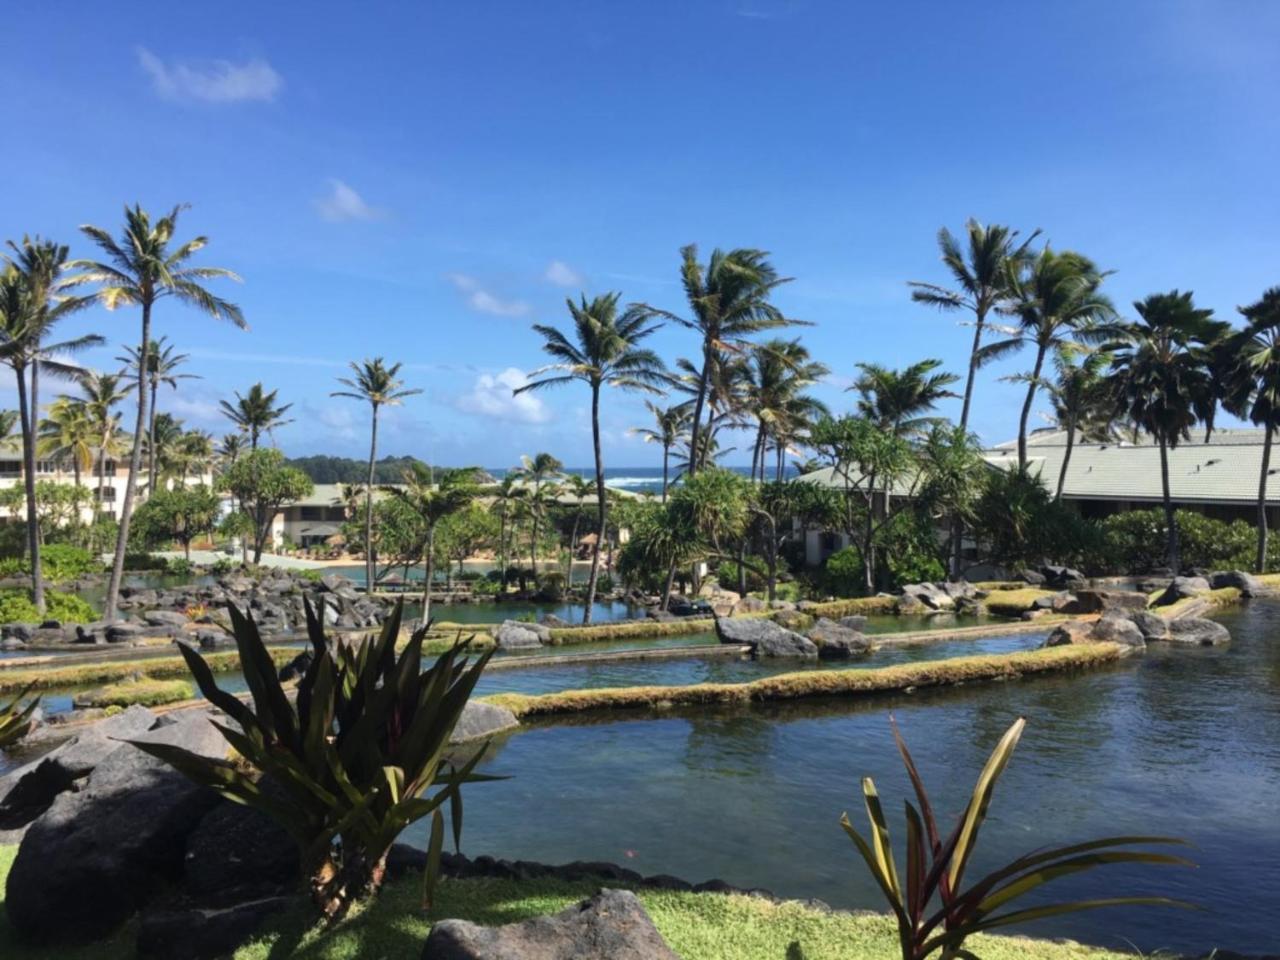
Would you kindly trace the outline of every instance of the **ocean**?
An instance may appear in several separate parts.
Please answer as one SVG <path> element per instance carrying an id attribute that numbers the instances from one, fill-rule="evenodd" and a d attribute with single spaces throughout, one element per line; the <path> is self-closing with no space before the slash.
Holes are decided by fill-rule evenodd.
<path id="1" fill-rule="evenodd" d="M 606 467 L 605 472 L 606 486 L 634 493 L 660 493 L 662 486 L 662 467 Z M 594 467 L 564 467 L 563 472 L 567 474 L 576 474 L 591 479 L 594 475 Z M 749 466 L 728 466 L 727 468 L 746 477 L 750 472 Z M 489 468 L 488 472 L 500 480 L 509 470 Z M 798 475 L 794 467 L 788 463 L 785 476 L 789 479 Z M 674 478 L 676 472 L 673 467 L 670 474 Z M 768 476 L 773 477 L 772 466 Z"/>

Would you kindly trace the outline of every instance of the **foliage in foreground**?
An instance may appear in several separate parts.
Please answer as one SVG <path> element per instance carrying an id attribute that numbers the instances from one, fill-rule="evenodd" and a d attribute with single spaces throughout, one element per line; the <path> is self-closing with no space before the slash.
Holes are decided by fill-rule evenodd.
<path id="1" fill-rule="evenodd" d="M 449 801 L 455 844 L 460 843 L 462 820 L 460 790 L 463 783 L 492 779 L 472 772 L 485 751 L 481 749 L 456 769 L 445 755 L 451 733 L 491 653 L 467 663 L 468 642 L 458 642 L 423 671 L 422 654 L 426 628 L 415 631 L 399 657 L 395 653 L 404 604 L 400 601 L 378 635 L 353 645 L 327 639 L 321 618 L 308 601 L 306 611 L 312 660 L 298 684 L 296 700 L 288 698 L 255 622 L 233 606 L 229 607 L 245 680 L 252 696 L 252 707 L 217 686 L 214 675 L 199 653 L 182 643 L 181 652 L 205 697 L 239 725 L 217 724 L 229 744 L 261 777 L 171 745 L 139 742 L 137 747 L 171 764 L 194 781 L 267 814 L 288 831 L 300 848 L 302 867 L 316 905 L 329 920 L 341 916 L 355 899 L 376 892 L 384 879 L 386 854 L 399 834 L 415 820 L 432 817 L 427 899 L 436 875 L 445 832 L 441 807 Z"/>
<path id="2" fill-rule="evenodd" d="M 881 889 L 896 919 L 902 960 L 920 960 L 938 952 L 943 959 L 978 957 L 964 945 L 973 934 L 1048 917 L 1110 906 L 1153 905 L 1188 907 L 1186 903 L 1158 897 L 1115 897 L 1008 909 L 1016 900 L 1054 880 L 1112 864 L 1139 863 L 1192 866 L 1187 859 L 1128 847 L 1179 843 L 1183 841 L 1157 836 L 1115 836 L 1053 849 L 1036 850 L 992 872 L 962 890 L 965 871 L 971 859 L 998 780 L 1007 765 L 1026 725 L 1020 717 L 1003 736 L 982 770 L 970 800 L 948 839 L 942 839 L 926 789 L 903 739 L 894 725 L 894 736 L 920 806 L 904 801 L 907 827 L 905 875 L 900 878 L 886 820 L 874 782 L 868 777 L 861 782 L 872 840 L 864 839 L 844 813 L 840 821 Z"/>
<path id="3" fill-rule="evenodd" d="M 34 698 L 23 705 L 21 702 L 26 694 L 30 692 L 29 686 L 7 702 L 0 702 L 0 749 L 12 746 L 25 737 L 33 725 L 33 715 L 39 704 L 39 697 Z"/>

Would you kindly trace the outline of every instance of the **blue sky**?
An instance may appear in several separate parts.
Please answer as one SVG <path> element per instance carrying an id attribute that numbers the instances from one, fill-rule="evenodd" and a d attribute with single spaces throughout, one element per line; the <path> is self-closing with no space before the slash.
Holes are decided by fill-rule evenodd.
<path id="1" fill-rule="evenodd" d="M 900 365 L 933 355 L 962 372 L 970 335 L 952 320 L 909 302 L 907 279 L 942 280 L 933 235 L 970 217 L 1044 231 L 1055 247 L 1079 249 L 1116 273 L 1108 285 L 1117 303 L 1178 286 L 1226 315 L 1280 280 L 1280 103 L 1280 6 L 1263 2 L 939 3 L 872 4 L 713 0 L 695 3 L 263 4 L 116 4 L 112 17 L 79 16 L 65 3 L 13 9 L 0 48 L 8 136 L 0 157 L 4 238 L 42 232 L 89 254 L 76 229 L 86 221 L 115 229 L 126 201 L 157 209 L 190 202 L 181 231 L 211 237 L 204 262 L 234 268 L 246 282 L 219 290 L 241 303 L 252 330 L 244 333 L 166 303 L 155 319 L 203 378 L 162 396 L 162 408 L 222 434 L 216 401 L 261 379 L 294 405 L 297 421 L 276 438 L 290 454 L 366 452 L 366 409 L 328 395 L 347 360 L 376 354 L 405 361 L 407 381 L 426 393 L 387 415 L 380 448 L 443 462 L 502 466 L 541 448 L 576 466 L 591 458 L 585 388 L 512 401 L 508 385 L 542 362 L 531 322 L 563 322 L 565 295 L 620 290 L 625 298 L 680 310 L 676 252 L 681 245 L 764 247 L 792 282 L 777 299 L 790 314 L 815 323 L 802 337 L 834 373 L 817 393 L 839 410 L 858 360 Z M 1018 391 L 998 378 L 1023 367 L 1025 357 L 982 372 L 972 426 L 993 443 L 1015 433 Z M 639 399 L 609 396 L 603 420 L 608 464 L 654 465 L 659 453 L 626 433 L 644 417 Z M 105 334 L 113 345 L 84 359 L 103 368 L 136 336 L 137 312 L 93 310 L 67 325 Z M 671 327 L 653 339 L 665 357 L 693 354 L 692 333 Z"/>

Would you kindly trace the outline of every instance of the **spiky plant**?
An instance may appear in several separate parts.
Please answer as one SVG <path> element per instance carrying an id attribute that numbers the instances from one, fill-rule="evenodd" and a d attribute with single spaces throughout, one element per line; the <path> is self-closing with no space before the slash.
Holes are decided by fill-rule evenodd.
<path id="1" fill-rule="evenodd" d="M 22 705 L 22 700 L 34 686 L 34 683 L 21 691 L 6 703 L 0 703 L 0 750 L 13 746 L 29 733 L 35 722 L 33 718 L 40 701 L 39 696 Z"/>
<path id="2" fill-rule="evenodd" d="M 974 934 L 1047 917 L 1110 906 L 1151 905 L 1191 907 L 1185 903 L 1161 897 L 1114 897 L 1007 909 L 1014 901 L 1054 880 L 1113 864 L 1138 863 L 1191 866 L 1189 860 L 1130 847 L 1182 843 L 1176 839 L 1154 836 L 1117 836 L 1031 852 L 963 887 L 965 877 L 998 780 L 1007 765 L 1026 724 L 1021 717 L 1007 730 L 984 766 L 971 797 L 949 837 L 942 839 L 924 783 L 895 723 L 893 733 L 920 807 L 906 801 L 907 844 L 904 877 L 898 872 L 887 822 L 874 781 L 864 777 L 862 789 L 871 830 L 869 842 L 852 825 L 846 812 L 840 822 L 867 865 L 896 918 L 903 960 L 922 960 L 937 952 L 942 960 L 977 959 L 963 944 Z"/>
<path id="3" fill-rule="evenodd" d="M 395 649 L 402 618 L 402 600 L 376 635 L 354 644 L 326 638 L 322 618 L 308 601 L 305 614 L 313 658 L 298 683 L 295 699 L 288 695 L 254 621 L 232 605 L 229 609 L 243 672 L 251 697 L 249 704 L 220 688 L 201 654 L 181 643 L 181 652 L 204 696 L 233 722 L 215 723 L 229 744 L 256 772 L 164 744 L 137 742 L 136 746 L 231 800 L 260 810 L 283 826 L 299 845 L 302 868 L 316 906 L 330 920 L 341 917 L 356 898 L 376 893 L 384 879 L 386 855 L 400 832 L 424 816 L 432 819 L 426 882 L 428 903 L 438 871 L 444 836 L 443 805 L 449 803 L 455 844 L 459 844 L 462 826 L 461 785 L 495 778 L 473 772 L 485 751 L 483 747 L 458 767 L 447 757 L 450 736 L 492 651 L 467 661 L 470 640 L 461 640 L 423 671 L 422 646 L 427 627 L 415 631 L 398 657 Z"/>

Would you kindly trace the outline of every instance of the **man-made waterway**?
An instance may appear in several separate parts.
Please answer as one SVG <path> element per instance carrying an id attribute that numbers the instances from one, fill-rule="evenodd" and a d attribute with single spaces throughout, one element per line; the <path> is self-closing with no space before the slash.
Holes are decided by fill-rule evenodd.
<path id="1" fill-rule="evenodd" d="M 1104 910 L 1042 921 L 1030 931 L 1121 948 L 1205 951 L 1216 946 L 1261 953 L 1276 948 L 1275 908 L 1280 896 L 1280 603 L 1257 602 L 1221 617 L 1236 639 L 1225 649 L 1175 649 L 1153 644 L 1146 656 L 1091 673 L 916 694 L 866 702 L 810 702 L 678 713 L 661 719 L 603 715 L 529 727 L 496 745 L 484 768 L 513 779 L 469 789 L 464 852 L 557 862 L 579 859 L 610 859 L 646 873 L 666 872 L 696 880 L 717 876 L 739 886 L 762 886 L 788 897 L 820 897 L 838 906 L 883 909 L 882 900 L 836 821 L 846 809 L 862 824 L 859 778 L 874 776 L 901 842 L 900 802 L 911 791 L 891 739 L 887 717 L 896 715 L 947 822 L 961 808 L 990 749 L 1017 715 L 1029 718 L 1028 732 L 1001 782 L 970 877 L 1036 847 L 1118 834 L 1165 834 L 1189 839 L 1198 870 L 1125 867 L 1060 881 L 1054 899 L 1142 893 L 1175 896 L 1203 906 L 1197 914 L 1157 908 Z M 510 689 L 521 681 L 516 672 L 485 681 Z M 624 682 L 639 682 L 637 671 L 670 666 L 644 664 L 630 668 Z M 727 663 L 695 668 L 714 672 L 751 666 Z M 936 652 L 937 645 L 898 653 Z"/>

